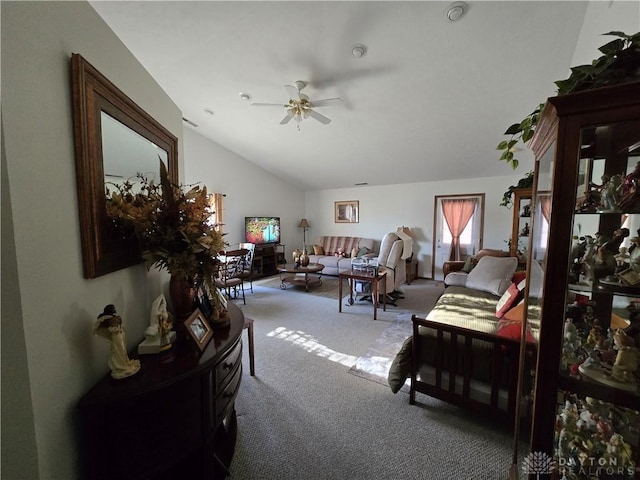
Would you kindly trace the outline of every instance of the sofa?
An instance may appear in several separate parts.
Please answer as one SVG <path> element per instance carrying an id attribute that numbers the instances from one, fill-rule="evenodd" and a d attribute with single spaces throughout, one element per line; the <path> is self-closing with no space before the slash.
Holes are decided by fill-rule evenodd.
<path id="1" fill-rule="evenodd" d="M 516 272 L 518 260 L 499 251 L 484 251 L 470 262 L 474 265 L 468 272 L 459 271 L 466 262 L 446 266 L 449 270 L 445 280 L 446 289 L 428 314 L 412 314 L 413 335 L 407 339 L 393 361 L 388 377 L 389 385 L 395 394 L 410 377 L 410 403 L 414 404 L 418 392 L 485 414 L 497 420 L 512 421 L 515 414 L 520 347 L 524 312 L 523 298 L 526 281 L 531 281 L 530 294 L 535 290 L 532 279 L 527 280 L 524 272 Z M 534 367 L 539 326 L 536 306 L 530 302 L 525 351 L 526 371 Z M 522 390 L 525 397 L 530 390 L 528 384 Z M 541 282 L 541 270 L 534 275 Z"/>
<path id="2" fill-rule="evenodd" d="M 375 246 L 375 240 L 370 238 L 363 238 L 347 236 L 323 236 L 315 240 L 314 244 L 306 247 L 310 262 L 323 264 L 325 267 L 322 271 L 322 275 L 327 275 L 338 276 L 341 271 L 351 269 L 351 265 L 352 257 L 376 257 Z"/>

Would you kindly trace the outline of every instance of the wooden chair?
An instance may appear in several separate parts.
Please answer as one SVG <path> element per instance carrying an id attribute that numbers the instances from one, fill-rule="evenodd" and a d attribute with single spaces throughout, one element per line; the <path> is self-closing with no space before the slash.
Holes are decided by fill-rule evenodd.
<path id="1" fill-rule="evenodd" d="M 246 304 L 244 288 L 244 281 L 242 278 L 242 272 L 245 262 L 245 258 L 248 252 L 246 249 L 239 249 L 235 250 L 227 251 L 221 256 L 222 263 L 217 277 L 215 281 L 217 287 L 224 290 L 228 298 L 238 298 L 238 289 L 242 294 L 243 304 Z"/>
<path id="2" fill-rule="evenodd" d="M 242 273 L 241 277 L 246 281 L 248 280 L 250 284 L 250 290 L 253 294 L 253 260 L 255 252 L 255 244 L 251 243 L 240 243 L 239 246 L 240 249 L 247 249 L 248 253 L 245 258 L 245 262 Z"/>

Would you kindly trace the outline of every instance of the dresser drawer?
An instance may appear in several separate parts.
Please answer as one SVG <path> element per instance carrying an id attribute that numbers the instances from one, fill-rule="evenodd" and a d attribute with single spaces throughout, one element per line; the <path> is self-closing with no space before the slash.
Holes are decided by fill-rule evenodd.
<path id="1" fill-rule="evenodd" d="M 238 391 L 242 372 L 242 367 L 240 363 L 236 369 L 227 385 L 221 393 L 215 398 L 215 412 L 216 424 L 221 421 L 225 414 L 228 407 L 232 405 Z"/>
<path id="2" fill-rule="evenodd" d="M 222 390 L 229 377 L 234 371 L 237 365 L 241 362 L 242 348 L 242 342 L 238 341 L 236 345 L 227 356 L 216 365 L 215 370 L 215 377 L 214 394 L 216 394 Z"/>

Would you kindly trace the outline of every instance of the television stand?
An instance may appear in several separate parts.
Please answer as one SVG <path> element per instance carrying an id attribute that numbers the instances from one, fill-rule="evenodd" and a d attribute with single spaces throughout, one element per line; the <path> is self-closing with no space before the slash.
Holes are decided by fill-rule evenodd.
<path id="1" fill-rule="evenodd" d="M 264 244 L 262 245 L 256 245 L 253 262 L 254 278 L 259 278 L 274 275 L 277 273 L 277 265 L 280 264 L 286 263 L 285 256 L 285 245 L 281 244 Z"/>

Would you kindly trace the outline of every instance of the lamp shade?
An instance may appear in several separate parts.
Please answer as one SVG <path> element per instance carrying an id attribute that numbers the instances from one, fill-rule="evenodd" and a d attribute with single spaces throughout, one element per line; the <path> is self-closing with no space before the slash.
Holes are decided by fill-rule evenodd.
<path id="1" fill-rule="evenodd" d="M 307 219 L 306 218 L 302 218 L 298 226 L 302 228 L 310 228 L 310 225 Z"/>

